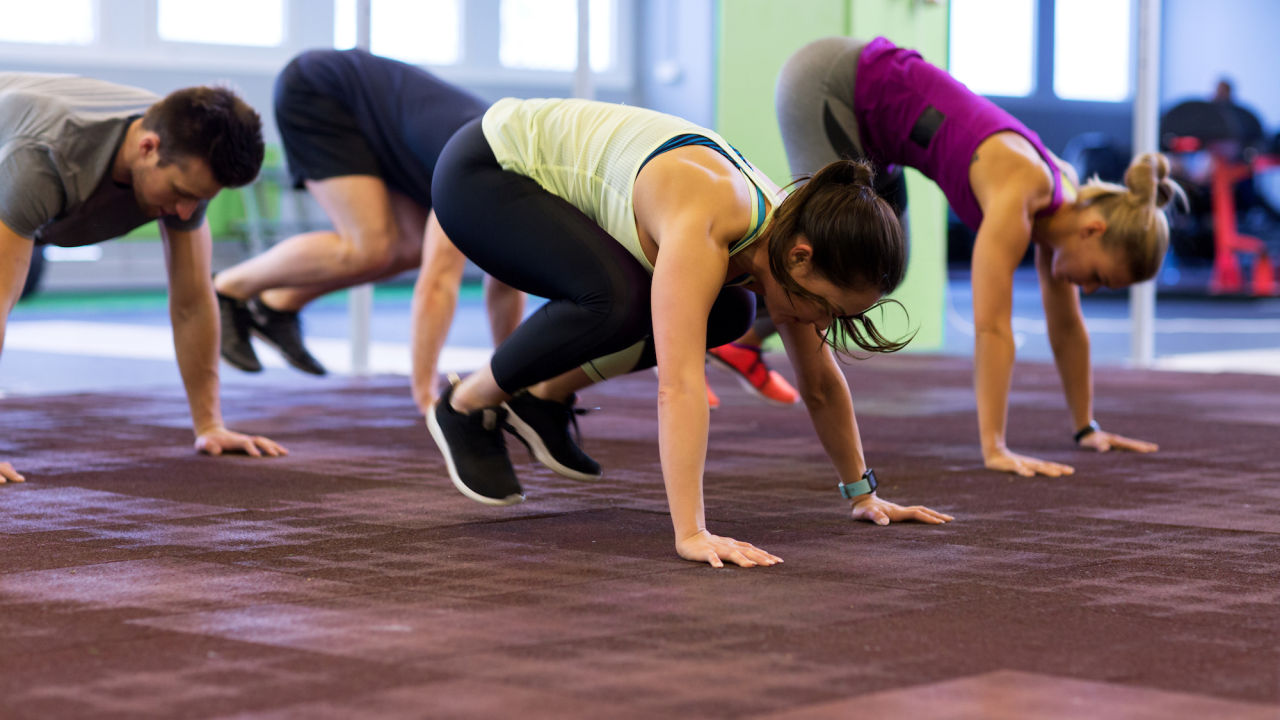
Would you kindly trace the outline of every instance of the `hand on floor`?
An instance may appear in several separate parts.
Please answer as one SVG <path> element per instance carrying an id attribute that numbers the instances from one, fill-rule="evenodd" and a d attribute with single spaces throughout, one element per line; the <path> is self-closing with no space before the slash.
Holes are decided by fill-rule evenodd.
<path id="1" fill-rule="evenodd" d="M 287 455 L 288 450 L 271 439 L 261 436 L 250 436 L 235 432 L 223 427 L 203 433 L 195 440 L 195 450 L 215 457 L 228 452 L 240 452 L 253 457 L 269 456 L 273 457 Z"/>
<path id="2" fill-rule="evenodd" d="M 989 469 L 1007 472 L 1011 472 L 1024 477 L 1031 477 L 1038 474 L 1050 477 L 1058 477 L 1075 473 L 1073 467 L 1028 456 L 1017 454 L 1005 449 L 985 457 L 985 467 Z"/>
<path id="3" fill-rule="evenodd" d="M 1126 437 L 1101 430 L 1097 430 L 1087 435 L 1079 441 L 1078 447 L 1093 449 L 1099 452 L 1106 452 L 1113 449 L 1145 453 L 1155 452 L 1159 449 L 1157 444 L 1149 442 Z"/>
<path id="4" fill-rule="evenodd" d="M 874 492 L 852 504 L 852 518 L 856 520 L 865 520 L 882 526 L 894 522 L 914 521 L 929 524 L 941 524 L 951 521 L 953 517 L 919 505 L 906 507 L 881 499 Z"/>
<path id="5" fill-rule="evenodd" d="M 742 567 L 768 566 L 783 562 L 782 559 L 745 542 L 737 541 L 731 538 L 715 536 L 704 529 L 692 536 L 676 540 L 677 553 L 684 559 L 697 562 L 705 562 L 720 569 L 726 560 Z"/>
<path id="6" fill-rule="evenodd" d="M 7 482 L 25 482 L 25 477 L 18 473 L 14 467 L 8 462 L 0 462 L 0 484 Z"/>

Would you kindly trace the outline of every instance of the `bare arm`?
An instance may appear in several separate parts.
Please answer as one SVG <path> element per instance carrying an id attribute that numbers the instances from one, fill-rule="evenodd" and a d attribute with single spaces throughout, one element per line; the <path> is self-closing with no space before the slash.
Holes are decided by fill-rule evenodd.
<path id="1" fill-rule="evenodd" d="M 814 428 L 841 481 L 847 484 L 857 482 L 867 468 L 851 395 L 845 376 L 839 369 L 833 353 L 822 341 L 813 326 L 779 323 L 778 329 L 797 376 L 798 388 L 807 408 Z M 873 492 L 852 499 L 852 517 L 886 525 L 893 521 L 913 520 L 934 524 L 950 521 L 952 517 L 920 506 L 904 507 L 881 499 Z"/>
<path id="2" fill-rule="evenodd" d="M 228 430 L 223 423 L 219 397 L 219 319 L 210 270 L 212 240 L 207 220 L 196 229 L 187 231 L 175 230 L 160 225 L 168 274 L 170 313 L 177 359 L 188 400 L 198 450 L 215 455 L 231 450 L 239 450 L 253 456 L 286 454 L 285 450 L 273 441 L 259 436 L 250 437 Z"/>
<path id="3" fill-rule="evenodd" d="M 429 412 L 436 399 L 437 365 L 455 313 L 465 262 L 465 258 L 444 233 L 432 210 L 427 219 L 420 271 L 414 287 L 411 311 L 411 327 L 412 367 L 411 387 L 415 402 L 424 415 Z"/>
<path id="4" fill-rule="evenodd" d="M 0 220 L 0 300 L 3 304 L 3 312 L 0 316 L 0 352 L 2 352 L 8 316 L 20 297 L 29 269 L 34 248 L 32 240 L 19 236 Z M 0 483 L 9 482 L 21 482 L 26 479 L 8 462 L 0 462 Z"/>
<path id="5" fill-rule="evenodd" d="M 1049 339 L 1071 417 L 1073 430 L 1083 427 L 1092 419 L 1092 379 L 1090 357 L 1090 343 L 1081 308 L 1078 288 L 1070 282 L 1055 280 L 1050 273 L 1051 256 L 1037 246 L 1035 257 Z"/>
<path id="6" fill-rule="evenodd" d="M 1093 407 L 1093 381 L 1090 357 L 1090 341 L 1082 312 L 1078 288 L 1072 283 L 1054 280 L 1050 273 L 1050 257 L 1037 248 L 1036 261 L 1049 338 L 1070 414 L 1073 431 L 1082 429 L 1094 420 Z M 1078 445 L 1103 452 L 1114 448 L 1139 452 L 1153 452 L 1159 449 L 1156 444 L 1116 434 L 1099 429 L 1078 441 Z"/>
<path id="7" fill-rule="evenodd" d="M 711 151 L 696 149 L 667 153 L 652 162 L 637 181 L 635 206 L 638 225 L 650 235 L 658 248 L 652 284 L 653 333 L 659 377 L 658 405 L 660 458 L 678 554 L 685 559 L 721 567 L 726 560 L 742 566 L 771 565 L 781 560 L 745 542 L 711 534 L 706 527 L 702 487 L 709 423 L 704 364 L 708 315 L 723 283 L 728 265 L 728 246 L 749 214 L 744 180 L 728 162 L 718 158 L 706 160 Z M 691 161 L 704 151 L 704 161 Z"/>
<path id="8" fill-rule="evenodd" d="M 797 377 L 797 388 L 805 404 L 821 444 L 832 462 L 841 481 L 847 483 L 856 482 L 867 469 L 851 396 L 846 379 L 839 369 L 833 354 L 822 342 L 814 327 L 807 325 L 799 326 L 788 323 L 778 323 L 778 330 Z"/>
<path id="9" fill-rule="evenodd" d="M 523 292 L 490 276 L 484 278 L 484 298 L 490 325 L 492 341 L 495 347 L 505 341 L 522 322 L 524 313 L 526 296 Z"/>
<path id="10" fill-rule="evenodd" d="M 984 209 L 984 219 L 979 229 L 972 259 L 972 279 L 975 332 L 975 386 L 981 447 L 985 464 L 990 469 L 1008 471 L 1027 476 L 1039 473 L 1056 476 L 1073 472 L 1070 467 L 1016 454 L 1010 451 L 1006 443 L 1006 427 L 1009 395 L 1015 355 L 1015 349 L 1011 327 L 1013 274 L 1030 240 L 1031 226 L 1030 198 L 1016 192 L 995 196 Z"/>
<path id="11" fill-rule="evenodd" d="M 660 457 L 677 544 L 706 530 L 702 486 L 709 422 L 709 410 L 706 399 L 704 359 L 707 316 L 717 294 L 727 266 L 727 251 L 716 246 L 703 227 L 699 238 L 695 228 L 685 229 L 683 238 L 672 237 L 678 230 L 672 226 L 662 242 L 653 277 L 652 306 L 654 337 L 659 373 L 658 407 Z"/>
<path id="12" fill-rule="evenodd" d="M 424 416 L 435 402 L 439 358 L 445 344 L 456 310 L 465 264 L 465 257 L 448 238 L 439 224 L 435 212 L 431 211 L 427 219 L 420 272 L 414 286 L 411 314 L 412 352 L 413 364 L 411 382 L 413 398 Z M 485 298 L 495 347 L 507 338 L 522 320 L 525 294 L 501 282 L 486 277 Z"/>

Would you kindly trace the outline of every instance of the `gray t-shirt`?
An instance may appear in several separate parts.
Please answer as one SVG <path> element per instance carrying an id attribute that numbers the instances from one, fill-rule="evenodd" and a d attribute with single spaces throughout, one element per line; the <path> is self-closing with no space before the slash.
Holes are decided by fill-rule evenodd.
<path id="1" fill-rule="evenodd" d="M 85 245 L 115 238 L 152 220 L 138 204 L 132 187 L 114 183 L 109 174 L 130 123 L 160 98 L 144 90 L 76 76 L 29 73 L 0 73 L 0 220 L 18 235 L 46 244 L 69 246 Z M 205 202 L 186 221 L 174 215 L 161 218 L 167 227 L 179 230 L 195 229 L 203 222 Z"/>

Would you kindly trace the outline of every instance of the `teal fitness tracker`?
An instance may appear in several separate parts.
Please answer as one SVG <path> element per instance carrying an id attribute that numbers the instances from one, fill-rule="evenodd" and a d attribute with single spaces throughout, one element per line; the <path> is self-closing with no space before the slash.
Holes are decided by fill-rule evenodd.
<path id="1" fill-rule="evenodd" d="M 847 484 L 842 481 L 838 486 L 840 494 L 847 499 L 853 499 L 859 496 L 873 492 L 879 486 L 873 469 L 868 468 L 862 475 L 860 480 L 853 483 Z"/>

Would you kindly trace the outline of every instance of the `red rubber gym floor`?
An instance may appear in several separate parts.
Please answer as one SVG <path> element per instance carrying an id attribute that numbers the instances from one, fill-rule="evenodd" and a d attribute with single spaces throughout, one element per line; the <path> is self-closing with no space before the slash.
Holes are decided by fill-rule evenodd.
<path id="1" fill-rule="evenodd" d="M 871 359 L 848 367 L 868 454 L 889 500 L 927 504 L 957 517 L 949 526 L 852 523 L 803 410 L 759 405 L 719 373 L 711 376 L 725 403 L 714 415 L 706 487 L 710 529 L 752 542 L 787 560 L 775 568 L 717 570 L 675 557 L 657 457 L 652 373 L 619 379 L 588 392 L 583 403 L 602 408 L 582 420 L 586 449 L 606 466 L 603 480 L 577 484 L 534 466 L 522 447 L 511 442 L 529 500 L 511 509 L 479 506 L 454 491 L 402 379 L 379 379 L 321 391 L 233 389 L 223 399 L 230 425 L 279 439 L 293 452 L 285 459 L 207 458 L 191 452 L 186 403 L 179 392 L 7 398 L 0 416 L 0 455 L 22 468 L 30 482 L 0 488 L 0 718 L 268 717 L 775 718 L 1278 718 L 1280 702 L 1280 378 L 1109 370 L 1098 374 L 1097 415 L 1111 429 L 1162 443 L 1155 456 L 1077 452 L 1052 366 L 1019 364 L 1011 400 L 1010 443 L 1017 450 L 1076 465 L 1075 477 L 1023 479 L 984 471 L 978 455 L 969 360 L 915 356 Z"/>

